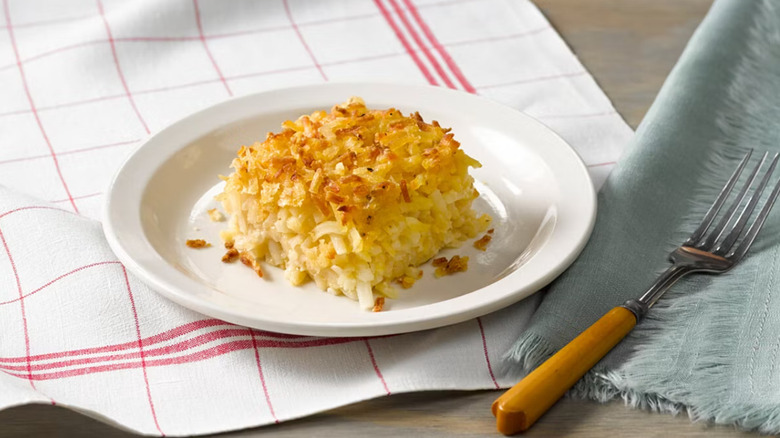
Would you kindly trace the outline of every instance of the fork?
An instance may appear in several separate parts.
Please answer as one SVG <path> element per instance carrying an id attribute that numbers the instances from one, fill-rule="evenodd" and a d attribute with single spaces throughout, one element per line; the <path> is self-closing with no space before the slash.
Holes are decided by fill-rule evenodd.
<path id="1" fill-rule="evenodd" d="M 774 187 L 758 214 L 748 227 L 748 223 L 777 164 L 780 154 L 775 154 L 763 176 L 749 196 L 748 195 L 768 157 L 766 152 L 748 176 L 735 198 L 716 224 L 715 219 L 729 197 L 752 154 L 752 150 L 745 155 L 696 229 L 683 244 L 670 253 L 669 258 L 672 264 L 639 298 L 626 301 L 622 306 L 615 307 L 500 397 L 492 405 L 492 413 L 496 417 L 498 432 L 508 435 L 527 430 L 542 415 L 591 368 L 628 334 L 665 292 L 681 278 L 689 273 L 700 272 L 719 274 L 728 271 L 744 257 L 763 225 L 780 192 L 780 180 Z"/>

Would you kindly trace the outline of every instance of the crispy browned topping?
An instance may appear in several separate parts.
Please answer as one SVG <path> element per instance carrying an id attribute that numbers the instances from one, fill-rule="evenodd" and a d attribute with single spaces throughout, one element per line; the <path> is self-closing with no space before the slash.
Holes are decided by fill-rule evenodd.
<path id="1" fill-rule="evenodd" d="M 354 182 L 362 182 L 363 179 L 359 176 L 354 174 L 344 177 L 339 180 L 340 184 L 348 184 Z"/>
<path id="2" fill-rule="evenodd" d="M 186 246 L 188 247 L 197 249 L 210 247 L 212 245 L 211 244 L 202 239 L 191 239 L 186 241 Z"/>
<path id="3" fill-rule="evenodd" d="M 400 187 L 402 196 L 405 202 L 409 203 L 411 202 L 411 198 L 409 194 L 406 180 L 401 180 L 400 183 Z"/>
<path id="4" fill-rule="evenodd" d="M 485 234 L 483 237 L 478 240 L 474 242 L 473 246 L 477 249 L 483 251 L 485 251 L 487 246 L 493 237 L 489 234 Z"/>
<path id="5" fill-rule="evenodd" d="M 341 206 L 357 207 L 335 218 L 345 224 L 354 223 L 362 233 L 368 215 L 375 214 L 378 208 L 391 208 L 399 203 L 412 203 L 420 197 L 429 197 L 432 191 L 446 188 L 451 174 L 437 169 L 462 169 L 479 166 L 478 162 L 465 155 L 451 133 L 436 122 L 427 124 L 417 112 L 407 117 L 396 109 L 369 110 L 361 99 L 353 99 L 345 104 L 335 106 L 330 113 L 320 111 L 283 123 L 283 130 L 278 134 L 269 133 L 265 141 L 242 147 L 232 165 L 235 171 L 227 180 L 230 187 L 260 196 L 264 202 L 300 207 L 313 204 L 326 219 L 333 217 Z M 263 182 L 278 186 L 274 190 L 263 188 Z M 371 203 L 369 197 L 380 198 Z M 415 141 L 410 147 L 409 138 Z"/>
<path id="6" fill-rule="evenodd" d="M 378 312 L 382 311 L 385 303 L 385 298 L 383 297 L 379 297 L 375 299 L 375 304 L 372 310 L 374 312 Z"/>
<path id="7" fill-rule="evenodd" d="M 454 140 L 454 134 L 450 133 L 447 133 L 442 139 L 440 143 L 441 146 L 449 147 L 452 151 L 454 151 L 458 149 L 460 145 L 459 141 Z"/>
<path id="8" fill-rule="evenodd" d="M 239 256 L 239 254 L 238 250 L 234 248 L 230 248 L 223 256 L 221 260 L 226 263 L 230 263 L 235 261 Z"/>
<path id="9" fill-rule="evenodd" d="M 233 240 L 229 240 L 225 242 L 224 245 L 226 249 L 232 249 L 234 246 L 235 242 Z"/>
<path id="10" fill-rule="evenodd" d="M 318 198 L 313 198 L 312 201 L 315 205 L 326 218 L 330 215 L 331 211 L 328 206 L 327 203 Z"/>
<path id="11" fill-rule="evenodd" d="M 325 199 L 330 202 L 336 204 L 340 204 L 344 202 L 345 200 L 346 199 L 332 192 L 330 192 L 326 194 Z"/>
<path id="12" fill-rule="evenodd" d="M 488 230 L 487 231 L 488 234 L 493 234 L 495 230 L 496 229 L 492 228 Z"/>
<path id="13" fill-rule="evenodd" d="M 469 257 L 466 256 L 462 257 L 455 255 L 443 265 L 438 266 L 435 272 L 435 275 L 437 278 L 446 275 L 450 275 L 459 272 L 463 272 L 467 271 L 468 267 L 468 263 Z"/>
<path id="14" fill-rule="evenodd" d="M 369 185 L 361 184 L 356 186 L 353 190 L 353 194 L 356 196 L 363 197 L 369 195 L 370 191 Z"/>
<path id="15" fill-rule="evenodd" d="M 432 264 L 435 267 L 445 266 L 447 263 L 447 258 L 445 257 L 439 257 L 441 258 L 437 258 L 433 259 Z"/>
<path id="16" fill-rule="evenodd" d="M 246 253 L 241 253 L 239 259 L 244 265 L 251 268 L 256 272 L 259 277 L 263 278 L 263 271 L 254 259 L 254 258 L 250 256 Z"/>
<path id="17" fill-rule="evenodd" d="M 472 239 L 489 226 L 488 215 L 479 216 L 470 207 L 477 195 L 467 169 L 481 165 L 463 152 L 451 133 L 437 122 L 426 123 L 417 112 L 406 117 L 398 109 L 369 110 L 361 99 L 353 98 L 329 111 L 319 111 L 283 123 L 281 132 L 268 134 L 264 141 L 241 147 L 231 166 L 234 170 L 225 180 L 225 189 L 217 198 L 231 217 L 230 228 L 221 234 L 224 241 L 234 240 L 241 262 L 257 271 L 262 261 L 297 273 L 287 278 L 295 285 L 311 277 L 321 288 L 360 297 L 365 308 L 373 303 L 367 299 L 367 287 L 380 296 L 393 297 L 397 286 L 389 284 L 394 280 L 409 288 L 419 276 L 417 266 L 449 242 Z M 452 263 L 442 257 L 439 267 L 464 270 L 465 258 Z M 281 255 L 272 242 L 282 243 L 292 235 L 289 248 L 283 245 Z M 376 280 L 367 285 L 363 273 L 371 270 Z M 417 247 L 406 247 L 406 241 L 416 242 Z M 452 214 L 435 214 L 448 209 Z M 344 278 L 357 281 L 342 282 Z"/>

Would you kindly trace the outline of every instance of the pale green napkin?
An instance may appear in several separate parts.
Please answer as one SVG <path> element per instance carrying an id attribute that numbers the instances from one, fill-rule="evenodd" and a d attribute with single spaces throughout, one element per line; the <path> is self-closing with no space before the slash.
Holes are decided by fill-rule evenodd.
<path id="1" fill-rule="evenodd" d="M 592 238 L 579 260 L 550 288 L 524 337 L 508 355 L 530 369 L 566 343 L 611 308 L 641 293 L 668 264 L 666 255 L 692 231 L 746 149 L 780 151 L 780 2 L 773 0 L 718 0 L 695 34 L 637 132 L 634 141 L 599 195 L 599 216 Z M 728 274 L 717 276 L 698 275 L 682 280 L 667 294 L 621 345 L 597 365 L 574 389 L 573 395 L 605 401 L 622 395 L 632 405 L 673 412 L 687 411 L 693 419 L 704 419 L 772 433 L 780 431 L 780 215 L 777 207 L 745 260 Z"/>

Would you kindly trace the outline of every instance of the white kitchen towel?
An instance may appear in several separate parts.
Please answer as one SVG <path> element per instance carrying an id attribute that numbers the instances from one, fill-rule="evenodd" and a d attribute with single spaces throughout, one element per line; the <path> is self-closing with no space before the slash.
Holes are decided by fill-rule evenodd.
<path id="1" fill-rule="evenodd" d="M 318 338 L 284 335 L 252 330 L 205 317 L 164 300 L 127 272 L 107 247 L 98 219 L 103 190 L 120 163 L 145 137 L 188 113 L 234 96 L 272 88 L 337 80 L 390 80 L 438 85 L 480 94 L 528 113 L 550 126 L 580 153 L 600 186 L 632 133 L 594 81 L 537 9 L 526 0 L 195 0 L 143 1 L 109 0 L 0 0 L 0 186 L 0 248 L 0 409 L 26 403 L 50 403 L 85 411 L 143 434 L 157 435 L 205 434 L 277 422 L 382 395 L 420 390 L 501 388 L 515 383 L 519 372 L 502 364 L 501 357 L 522 331 L 538 300 L 534 297 L 496 313 L 453 326 L 418 333 L 376 338 Z"/>

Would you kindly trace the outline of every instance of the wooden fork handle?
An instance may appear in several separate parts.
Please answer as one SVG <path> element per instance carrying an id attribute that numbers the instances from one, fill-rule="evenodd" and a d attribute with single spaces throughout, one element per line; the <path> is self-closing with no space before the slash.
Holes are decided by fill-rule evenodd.
<path id="1" fill-rule="evenodd" d="M 506 436 L 527 430 L 532 425 L 570 388 L 608 352 L 636 326 L 636 317 L 630 310 L 616 306 L 545 362 L 497 399 L 492 405 L 492 413 L 497 418 L 497 430 Z"/>

